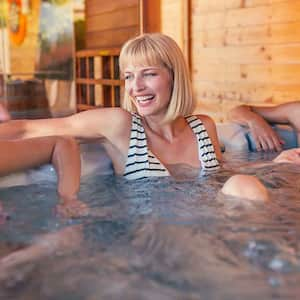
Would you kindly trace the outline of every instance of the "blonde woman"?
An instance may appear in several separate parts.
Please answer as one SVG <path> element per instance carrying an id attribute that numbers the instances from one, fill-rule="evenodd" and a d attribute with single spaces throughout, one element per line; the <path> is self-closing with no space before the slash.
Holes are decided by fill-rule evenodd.
<path id="1" fill-rule="evenodd" d="M 11 138 L 27 138 L 58 135 L 70 136 L 83 139 L 101 138 L 104 146 L 113 163 L 115 174 L 123 176 L 127 179 L 139 179 L 153 176 L 196 177 L 203 171 L 218 169 L 220 165 L 221 155 L 215 124 L 211 118 L 203 114 L 192 115 L 195 106 L 187 67 L 182 52 L 174 40 L 167 36 L 159 33 L 141 35 L 126 42 L 120 53 L 120 70 L 125 82 L 125 95 L 123 108 L 104 108 L 86 111 L 65 118 L 32 120 L 18 120 L 5 122 L 0 125 L 0 139 Z"/>
<path id="2" fill-rule="evenodd" d="M 104 146 L 113 163 L 114 170 L 116 175 L 121 175 L 128 179 L 137 179 L 152 176 L 181 176 L 182 170 L 187 170 L 187 176 L 198 176 L 201 170 L 218 168 L 221 154 L 214 123 L 210 117 L 203 115 L 192 115 L 195 105 L 192 95 L 189 73 L 182 53 L 175 41 L 166 35 L 158 34 L 145 34 L 128 41 L 123 47 L 120 54 L 120 67 L 121 73 L 125 80 L 125 91 L 124 108 L 102 108 L 79 113 L 66 118 L 35 120 L 19 120 L 6 122 L 0 125 L 0 138 L 30 138 L 39 136 L 66 135 L 81 138 L 102 138 Z"/>

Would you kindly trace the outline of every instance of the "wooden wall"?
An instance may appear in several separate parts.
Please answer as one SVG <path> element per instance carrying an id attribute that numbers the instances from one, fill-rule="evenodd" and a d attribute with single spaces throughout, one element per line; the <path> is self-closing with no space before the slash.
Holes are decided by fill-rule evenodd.
<path id="1" fill-rule="evenodd" d="M 192 76 L 195 95 L 199 101 L 198 110 L 208 113 L 218 121 L 226 120 L 226 112 L 232 107 L 241 103 L 247 103 L 271 105 L 286 102 L 300 98 L 300 1 L 293 0 L 192 0 L 191 8 L 192 70 Z"/>
<path id="2" fill-rule="evenodd" d="M 86 5 L 86 49 L 96 49 L 119 48 L 125 41 L 134 36 L 139 34 L 140 30 L 140 21 L 139 0 L 114 0 L 112 1 L 108 0 L 104 1 L 94 0 L 87 0 Z"/>
<path id="3" fill-rule="evenodd" d="M 209 113 L 217 121 L 224 121 L 228 110 L 234 106 L 243 103 L 272 105 L 289 101 L 300 98 L 300 86 L 298 82 L 300 78 L 300 0 L 139 0 L 113 0 L 109 1 L 87 0 L 88 4 L 86 9 L 87 27 L 86 40 L 88 49 L 119 47 L 130 37 L 137 35 L 142 31 L 141 25 L 148 31 L 160 31 L 173 37 L 182 49 L 190 63 L 194 94 L 198 101 L 197 112 Z M 141 12 L 141 2 L 144 8 L 144 16 Z M 145 19 L 148 23 L 145 27 Z"/>

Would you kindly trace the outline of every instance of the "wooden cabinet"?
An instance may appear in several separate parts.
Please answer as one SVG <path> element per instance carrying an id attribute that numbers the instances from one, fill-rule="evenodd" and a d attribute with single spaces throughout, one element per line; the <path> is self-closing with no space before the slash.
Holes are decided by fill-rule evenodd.
<path id="1" fill-rule="evenodd" d="M 119 49 L 112 49 L 108 50 L 81 50 L 76 53 L 76 79 L 77 101 L 77 110 L 81 111 L 97 107 L 111 107 L 120 106 L 120 101 L 124 83 L 120 78 L 118 62 L 119 53 Z"/>

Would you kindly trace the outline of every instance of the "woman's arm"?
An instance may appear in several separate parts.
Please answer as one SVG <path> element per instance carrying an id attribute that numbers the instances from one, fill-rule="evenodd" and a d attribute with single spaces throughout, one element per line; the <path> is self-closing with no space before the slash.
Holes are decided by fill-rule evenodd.
<path id="1" fill-rule="evenodd" d="M 126 122 L 131 125 L 131 114 L 120 108 L 103 108 L 99 109 L 95 109 L 82 112 L 66 117 L 58 118 L 27 120 L 13 120 L 6 122 L 0 124 L 0 139 L 18 139 L 48 136 L 71 136 L 77 138 L 97 138 L 104 137 L 110 140 L 118 139 L 116 137 L 122 136 Z"/>
<path id="2" fill-rule="evenodd" d="M 244 126 L 248 127 L 253 138 L 256 146 L 257 151 L 270 151 L 281 151 L 283 142 L 268 122 L 279 122 L 279 118 L 276 117 L 281 115 L 275 112 L 277 112 L 276 108 L 272 107 L 258 107 L 245 105 L 241 105 L 234 108 L 228 113 L 228 118 L 232 121 Z"/>

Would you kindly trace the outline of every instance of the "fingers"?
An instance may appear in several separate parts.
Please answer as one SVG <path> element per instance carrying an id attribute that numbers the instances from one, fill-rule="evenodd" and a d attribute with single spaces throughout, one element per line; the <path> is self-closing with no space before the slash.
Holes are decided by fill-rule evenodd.
<path id="1" fill-rule="evenodd" d="M 256 149 L 258 151 L 265 151 L 265 152 L 269 151 L 273 151 L 278 152 L 282 151 L 282 146 L 284 143 L 278 136 L 276 133 L 272 133 L 268 134 L 265 133 L 261 135 L 253 134 L 253 138 L 255 143 Z"/>
<path id="2" fill-rule="evenodd" d="M 69 201 L 65 202 L 62 204 L 57 205 L 56 209 L 58 214 L 63 218 L 76 218 L 86 216 L 89 214 L 89 210 L 88 206 L 84 203 L 78 200 L 71 200 L 73 201 Z"/>

